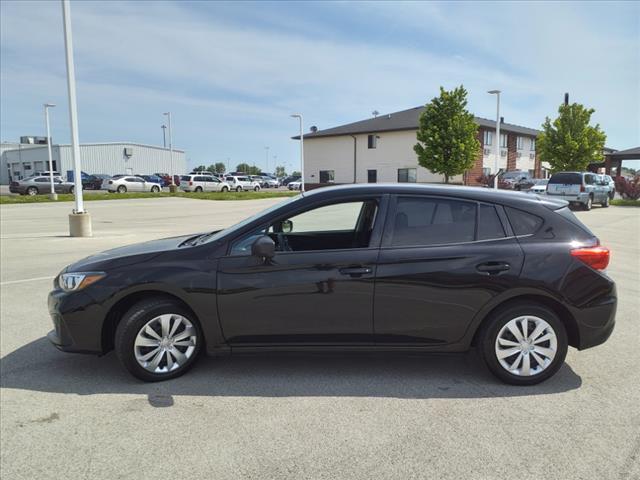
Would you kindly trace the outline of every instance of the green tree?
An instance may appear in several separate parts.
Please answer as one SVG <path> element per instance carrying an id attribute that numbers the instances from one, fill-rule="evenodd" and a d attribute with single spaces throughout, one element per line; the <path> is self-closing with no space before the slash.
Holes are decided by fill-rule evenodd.
<path id="1" fill-rule="evenodd" d="M 598 163 L 604 161 L 603 149 L 607 137 L 598 124 L 591 126 L 590 121 L 594 110 L 585 108 L 582 104 L 574 103 L 569 105 L 562 104 L 558 110 L 559 116 L 553 122 L 547 117 L 542 127 L 543 132 L 538 136 L 537 147 L 541 161 L 548 162 L 553 172 L 560 171 L 584 171 L 590 163 Z"/>
<path id="2" fill-rule="evenodd" d="M 291 176 L 296 177 L 301 177 L 301 172 L 299 171 L 293 171 L 291 175 Z"/>
<path id="3" fill-rule="evenodd" d="M 226 167 L 224 163 L 222 162 L 217 162 L 213 165 L 209 167 L 212 168 L 213 166 L 213 170 L 210 170 L 214 173 L 222 174 L 226 172 Z"/>
<path id="4" fill-rule="evenodd" d="M 203 172 L 207 171 L 207 168 L 203 165 L 201 165 L 193 169 L 194 172 Z"/>
<path id="5" fill-rule="evenodd" d="M 251 168 L 251 166 L 249 164 L 245 163 L 241 163 L 236 166 L 236 171 L 239 172 L 249 173 L 249 171 Z"/>
<path id="6" fill-rule="evenodd" d="M 247 172 L 248 174 L 253 175 L 260 175 L 262 172 L 260 168 L 256 166 L 250 166 Z"/>
<path id="7" fill-rule="evenodd" d="M 449 182 L 450 177 L 462 174 L 473 166 L 480 150 L 480 144 L 477 138 L 478 127 L 474 119 L 474 115 L 467 111 L 467 92 L 462 85 L 451 91 L 447 91 L 440 87 L 440 97 L 433 98 L 420 116 L 417 137 L 418 143 L 414 146 L 414 150 L 418 156 L 418 164 L 435 173 L 444 175 L 445 183 Z"/>
<path id="8" fill-rule="evenodd" d="M 284 166 L 277 166 L 275 170 L 275 174 L 277 178 L 286 176 L 286 171 Z"/>

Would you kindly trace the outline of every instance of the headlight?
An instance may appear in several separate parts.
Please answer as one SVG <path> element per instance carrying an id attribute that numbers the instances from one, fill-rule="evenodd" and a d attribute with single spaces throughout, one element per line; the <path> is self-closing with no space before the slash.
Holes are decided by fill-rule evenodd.
<path id="1" fill-rule="evenodd" d="M 106 274 L 102 272 L 84 272 L 80 273 L 63 273 L 58 278 L 58 284 L 61 289 L 68 292 L 81 290 L 103 278 Z"/>

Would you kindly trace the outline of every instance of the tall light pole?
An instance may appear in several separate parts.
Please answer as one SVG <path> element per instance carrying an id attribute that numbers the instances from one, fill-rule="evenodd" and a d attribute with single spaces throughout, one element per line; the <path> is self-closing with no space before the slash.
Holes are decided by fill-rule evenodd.
<path id="1" fill-rule="evenodd" d="M 291 117 L 300 119 L 299 120 L 300 147 L 300 153 L 301 175 L 301 192 L 305 192 L 305 187 L 304 164 L 304 157 L 303 134 L 303 114 L 292 114 Z"/>
<path id="2" fill-rule="evenodd" d="M 487 92 L 490 94 L 495 94 L 497 99 L 497 105 L 496 128 L 496 132 L 494 169 L 494 189 L 498 189 L 498 162 L 500 155 L 501 148 L 500 141 L 500 96 L 501 90 L 491 90 Z"/>
<path id="3" fill-rule="evenodd" d="M 162 114 L 168 117 L 169 142 L 170 158 L 170 176 L 171 178 L 169 187 L 172 194 L 176 191 L 176 186 L 174 182 L 173 161 L 172 137 L 172 125 L 171 112 L 166 112 Z"/>
<path id="4" fill-rule="evenodd" d="M 67 82 L 69 102 L 69 111 L 71 131 L 72 154 L 74 167 L 74 183 L 75 209 L 69 216 L 70 236 L 76 236 L 83 237 L 92 235 L 91 228 L 91 219 L 88 213 L 84 211 L 81 175 L 81 163 L 78 134 L 77 105 L 75 79 L 75 72 L 73 56 L 73 47 L 70 14 L 70 4 L 69 0 L 62 0 L 63 22 L 67 76 Z"/>
<path id="5" fill-rule="evenodd" d="M 57 195 L 55 191 L 53 176 L 53 163 L 52 158 L 51 137 L 50 130 L 49 113 L 48 109 L 57 106 L 51 103 L 44 103 L 44 109 L 47 139 L 48 157 L 49 166 L 50 194 L 51 200 L 57 200 Z"/>
<path id="6" fill-rule="evenodd" d="M 266 170 L 268 174 L 268 172 L 269 166 L 268 168 L 269 160 L 269 151 L 270 147 L 269 146 L 265 146 L 266 157 L 266 161 L 265 170 Z"/>
<path id="7" fill-rule="evenodd" d="M 166 130 L 167 126 L 163 124 L 161 127 L 163 132 L 163 146 L 166 150 Z"/>

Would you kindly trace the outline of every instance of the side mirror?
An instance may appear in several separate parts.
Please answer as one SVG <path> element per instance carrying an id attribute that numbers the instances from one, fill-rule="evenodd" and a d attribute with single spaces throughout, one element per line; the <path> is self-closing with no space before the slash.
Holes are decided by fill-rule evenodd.
<path id="1" fill-rule="evenodd" d="M 275 254 L 275 243 L 268 235 L 263 235 L 256 239 L 252 245 L 251 249 L 252 255 L 260 258 L 267 259 L 272 258 Z"/>
<path id="2" fill-rule="evenodd" d="M 281 229 L 282 233 L 289 233 L 293 231 L 293 224 L 291 220 L 285 220 L 281 222 Z"/>

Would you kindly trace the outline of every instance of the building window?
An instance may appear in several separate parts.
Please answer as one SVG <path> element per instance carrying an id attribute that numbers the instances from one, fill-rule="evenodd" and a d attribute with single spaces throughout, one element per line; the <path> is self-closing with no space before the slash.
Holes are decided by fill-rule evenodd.
<path id="1" fill-rule="evenodd" d="M 27 164 L 24 164 L 23 167 L 24 170 L 30 170 L 32 169 L 31 165 Z"/>
<path id="2" fill-rule="evenodd" d="M 334 183 L 335 177 L 334 170 L 321 170 L 319 173 L 319 177 L 320 183 Z"/>
<path id="3" fill-rule="evenodd" d="M 524 148 L 524 137 L 518 136 L 517 139 L 517 149 L 519 150 L 523 150 Z"/>
<path id="4" fill-rule="evenodd" d="M 367 170 L 367 175 L 368 183 L 377 183 L 377 170 Z"/>
<path id="5" fill-rule="evenodd" d="M 507 146 L 507 134 L 503 133 L 501 133 L 500 136 L 500 146 L 504 148 L 508 147 Z"/>
<path id="6" fill-rule="evenodd" d="M 398 183 L 416 183 L 417 173 L 417 168 L 403 168 L 398 170 Z"/>
<path id="7" fill-rule="evenodd" d="M 378 136 L 374 135 L 368 135 L 368 147 L 369 149 L 373 149 L 377 148 L 377 142 Z"/>
<path id="8" fill-rule="evenodd" d="M 482 168 L 482 174 L 485 176 L 490 176 L 491 174 L 491 168 L 490 168 L 484 167 L 486 168 Z"/>
<path id="9" fill-rule="evenodd" d="M 536 149 L 536 139 L 534 138 L 531 139 L 531 144 L 530 149 L 531 151 L 535 151 Z"/>
<path id="10" fill-rule="evenodd" d="M 484 132 L 484 145 L 492 145 L 492 140 L 493 132 L 486 130 Z"/>

